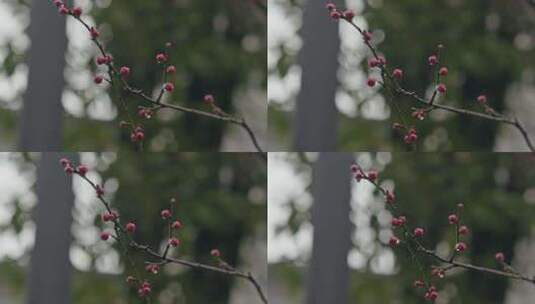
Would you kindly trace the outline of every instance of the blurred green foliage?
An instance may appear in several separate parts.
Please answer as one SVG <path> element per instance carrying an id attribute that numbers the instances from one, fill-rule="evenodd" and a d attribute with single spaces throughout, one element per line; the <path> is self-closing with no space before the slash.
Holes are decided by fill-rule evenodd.
<path id="1" fill-rule="evenodd" d="M 531 170 L 535 162 L 533 154 L 481 153 L 398 153 L 377 154 L 360 153 L 355 156 L 357 160 L 367 160 L 360 165 L 380 170 L 380 182 L 393 182 L 400 212 L 406 215 L 410 226 L 419 226 L 427 229 L 423 242 L 431 250 L 448 243 L 451 248 L 455 242 L 455 235 L 446 217 L 456 209 L 456 203 L 463 202 L 466 206 L 461 220 L 470 228 L 470 233 L 466 238 L 469 250 L 463 255 L 463 259 L 477 265 L 495 268 L 494 253 L 503 250 L 509 262 L 514 255 L 519 243 L 528 241 L 535 226 L 535 171 Z M 383 199 L 381 194 L 376 192 L 371 204 L 380 204 L 365 208 L 373 231 L 372 254 L 368 257 L 369 248 L 359 248 L 359 242 L 353 243 L 365 261 L 362 268 L 352 270 L 350 282 L 350 303 L 426 303 L 411 283 L 421 275 L 418 267 L 403 248 L 395 251 L 395 274 L 380 274 L 373 271 L 374 260 L 385 250 L 390 250 L 378 239 L 379 232 L 387 228 L 378 217 L 384 217 Z M 442 282 L 437 283 L 443 298 L 449 299 L 447 303 L 504 303 L 506 291 L 514 281 L 490 275 L 464 271 L 450 275 Z M 270 278 L 286 287 L 293 300 L 299 299 L 304 291 L 308 253 L 294 260 L 269 265 Z M 292 200 L 285 202 L 293 213 L 286 228 L 280 227 L 275 232 L 299 233 L 302 225 L 309 222 L 309 211 L 290 207 L 296 203 Z M 310 171 L 310 155 L 304 155 L 300 158 L 290 153 L 286 158 L 295 171 L 301 173 Z M 424 257 L 422 261 L 434 265 L 433 261 Z M 521 255 L 530 255 L 529 251 Z"/>

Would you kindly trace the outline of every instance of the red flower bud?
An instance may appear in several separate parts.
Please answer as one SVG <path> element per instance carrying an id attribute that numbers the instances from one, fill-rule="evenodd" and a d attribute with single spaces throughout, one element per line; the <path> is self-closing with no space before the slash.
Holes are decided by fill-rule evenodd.
<path id="1" fill-rule="evenodd" d="M 215 101 L 214 97 L 212 96 L 214 95 L 208 94 L 203 97 L 204 102 L 208 104 L 213 104 Z"/>
<path id="2" fill-rule="evenodd" d="M 394 193 L 388 190 L 386 190 L 385 196 L 386 202 L 391 204 L 395 202 L 395 197 Z"/>
<path id="3" fill-rule="evenodd" d="M 66 7 L 65 5 L 61 5 L 60 7 L 59 5 L 58 12 L 62 15 L 66 15 L 70 12 L 69 11 Z"/>
<path id="4" fill-rule="evenodd" d="M 60 164 L 64 167 L 65 167 L 71 164 L 70 160 L 66 158 L 61 158 L 60 160 Z"/>
<path id="5" fill-rule="evenodd" d="M 77 17 L 77 18 L 81 16 L 82 12 L 82 9 L 79 7 L 73 7 L 71 12 L 73 16 Z"/>
<path id="6" fill-rule="evenodd" d="M 176 72 L 176 67 L 173 65 L 171 65 L 167 67 L 166 70 L 167 73 L 172 74 Z"/>
<path id="7" fill-rule="evenodd" d="M 447 89 L 445 85 L 443 84 L 439 84 L 436 89 L 437 89 L 438 92 L 442 94 L 446 93 Z"/>
<path id="8" fill-rule="evenodd" d="M 130 72 L 130 68 L 126 66 L 122 66 L 119 71 L 121 76 L 125 77 L 129 76 Z"/>
<path id="9" fill-rule="evenodd" d="M 178 229 L 182 228 L 182 224 L 179 220 L 175 220 L 171 225 L 172 228 L 174 229 Z"/>
<path id="10" fill-rule="evenodd" d="M 103 77 L 99 75 L 96 75 L 94 78 L 94 83 L 99 84 L 101 84 L 103 80 Z"/>
<path id="11" fill-rule="evenodd" d="M 425 230 L 423 228 L 419 228 L 419 227 L 414 229 L 413 233 L 415 237 L 421 237 L 425 234 Z"/>
<path id="12" fill-rule="evenodd" d="M 374 170 L 370 170 L 367 175 L 367 178 L 371 181 L 373 182 L 377 180 L 378 174 L 378 172 Z"/>
<path id="13" fill-rule="evenodd" d="M 174 89 L 174 85 L 171 83 L 169 82 L 164 85 L 164 89 L 168 92 L 172 92 Z"/>
<path id="14" fill-rule="evenodd" d="M 156 55 L 156 59 L 158 63 L 162 63 L 166 61 L 167 59 L 167 55 L 163 53 L 159 53 Z"/>
<path id="15" fill-rule="evenodd" d="M 102 187 L 101 186 L 97 184 L 95 187 L 96 188 L 95 190 L 98 197 L 100 197 L 104 195 L 104 191 Z"/>
<path id="16" fill-rule="evenodd" d="M 87 166 L 83 165 L 79 165 L 77 168 L 77 172 L 82 176 L 85 176 L 88 171 L 88 170 Z"/>
<path id="17" fill-rule="evenodd" d="M 69 174 L 69 175 L 74 173 L 74 168 L 70 165 L 68 165 L 64 167 L 64 169 L 65 173 Z"/>
<path id="18" fill-rule="evenodd" d="M 167 219 L 171 217 L 171 211 L 169 209 L 165 209 L 163 210 L 162 210 L 160 214 L 162 218 L 163 219 Z"/>
<path id="19" fill-rule="evenodd" d="M 389 238 L 389 244 L 391 247 L 395 247 L 401 243 L 400 239 L 394 236 L 391 236 L 390 240 Z"/>
<path id="20" fill-rule="evenodd" d="M 428 64 L 431 66 L 433 66 L 437 64 L 438 63 L 438 59 L 436 55 L 431 55 L 433 56 L 428 57 Z"/>
<path id="21" fill-rule="evenodd" d="M 125 225 L 125 230 L 129 233 L 134 233 L 136 229 L 136 224 L 132 222 L 130 222 Z"/>
<path id="22" fill-rule="evenodd" d="M 104 241 L 106 241 L 110 238 L 111 234 L 107 232 L 102 232 L 100 235 L 100 239 Z"/>
<path id="23" fill-rule="evenodd" d="M 448 216 L 448 220 L 450 224 L 454 224 L 458 223 L 458 218 L 456 214 L 451 214 Z"/>
<path id="24" fill-rule="evenodd" d="M 469 233 L 469 228 L 466 226 L 464 225 L 460 227 L 459 226 L 458 233 L 461 235 L 465 235 Z"/>
<path id="25" fill-rule="evenodd" d="M 393 77 L 399 79 L 400 81 L 403 77 L 403 71 L 400 69 L 394 69 L 392 75 Z"/>
<path id="26" fill-rule="evenodd" d="M 143 141 L 143 140 L 145 136 L 143 130 L 136 128 L 130 135 L 132 143 L 133 142 L 138 142 Z"/>
<path id="27" fill-rule="evenodd" d="M 170 246 L 175 247 L 176 247 L 180 244 L 180 240 L 177 240 L 179 239 L 172 237 L 174 238 L 170 238 L 168 242 Z"/>
<path id="28" fill-rule="evenodd" d="M 364 30 L 362 33 L 363 39 L 366 43 L 367 42 L 371 41 L 372 37 L 372 36 L 371 32 Z"/>
<path id="29" fill-rule="evenodd" d="M 455 250 L 460 253 L 464 252 L 467 248 L 467 247 L 466 243 L 462 242 L 460 242 L 455 245 Z"/>
<path id="30" fill-rule="evenodd" d="M 97 28 L 91 27 L 90 30 L 90 34 L 92 39 L 94 39 L 98 38 L 100 34 L 96 29 Z"/>
<path id="31" fill-rule="evenodd" d="M 341 13 L 335 10 L 334 10 L 330 12 L 330 17 L 334 20 L 338 20 L 342 17 Z"/>
<path id="32" fill-rule="evenodd" d="M 343 18 L 347 20 L 348 21 L 352 21 L 352 19 L 353 19 L 355 15 L 354 11 L 353 11 L 349 9 L 348 9 L 343 12 Z"/>

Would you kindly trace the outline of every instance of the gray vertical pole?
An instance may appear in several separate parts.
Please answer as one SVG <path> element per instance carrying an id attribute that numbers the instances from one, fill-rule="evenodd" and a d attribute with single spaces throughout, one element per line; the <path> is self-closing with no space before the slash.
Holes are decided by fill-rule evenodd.
<path id="1" fill-rule="evenodd" d="M 35 212 L 36 233 L 35 244 L 32 254 L 27 284 L 28 290 L 27 304 L 67 304 L 71 302 L 70 296 L 71 276 L 71 266 L 69 258 L 69 251 L 71 240 L 72 208 L 74 200 L 74 195 L 72 191 L 72 178 L 66 176 L 59 164 L 59 160 L 62 155 L 58 153 L 43 153 L 37 169 L 37 179 L 36 190 L 38 201 Z"/>
<path id="2" fill-rule="evenodd" d="M 63 109 L 61 100 L 64 82 L 65 53 L 67 44 L 65 31 L 65 16 L 60 16 L 51 1 L 41 0 L 33 0 L 31 6 L 29 34 L 31 42 L 29 53 L 29 71 L 28 86 L 21 115 L 21 125 L 19 141 L 21 151 L 60 151 L 62 143 L 62 117 Z"/>
<path id="3" fill-rule="evenodd" d="M 295 116 L 295 136 L 294 143 L 297 151 L 334 151 L 336 146 L 337 111 L 334 103 L 336 90 L 338 84 L 337 73 L 339 65 L 338 60 L 340 41 L 338 30 L 338 23 L 330 19 L 327 11 L 324 6 L 325 1 L 310 0 L 305 3 L 303 19 L 303 26 L 301 34 L 303 41 L 303 47 L 300 54 L 299 61 L 302 71 L 301 89 L 298 95 Z"/>
<path id="4" fill-rule="evenodd" d="M 308 282 L 306 304 L 321 304 L 330 303 L 343 304 L 348 302 L 348 279 L 349 273 L 347 259 L 351 242 L 351 227 L 349 215 L 350 211 L 350 172 L 349 168 L 352 161 L 351 154 L 341 153 L 322 153 L 315 165 L 313 176 L 313 193 L 314 201 L 312 209 L 313 238 L 312 259 L 307 275 Z"/>

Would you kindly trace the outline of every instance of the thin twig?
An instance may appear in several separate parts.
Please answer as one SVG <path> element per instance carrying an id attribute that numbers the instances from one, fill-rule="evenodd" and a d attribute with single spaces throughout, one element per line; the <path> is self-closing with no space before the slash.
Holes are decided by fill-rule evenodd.
<path id="1" fill-rule="evenodd" d="M 445 264 L 449 265 L 451 269 L 458 267 L 463 268 L 469 270 L 491 274 L 509 278 L 511 279 L 527 281 L 535 285 L 535 278 L 531 278 L 524 275 L 519 274 L 510 272 L 507 272 L 495 269 L 484 267 L 466 263 L 455 261 L 456 260 L 445 259 L 436 254 L 434 251 L 423 248 L 420 248 L 419 251 L 424 253 Z"/>

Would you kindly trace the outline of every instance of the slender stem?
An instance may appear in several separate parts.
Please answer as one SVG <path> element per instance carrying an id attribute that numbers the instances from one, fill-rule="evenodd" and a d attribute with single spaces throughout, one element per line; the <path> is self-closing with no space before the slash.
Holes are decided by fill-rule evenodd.
<path id="1" fill-rule="evenodd" d="M 191 268 L 215 272 L 231 276 L 233 276 L 245 279 L 251 283 L 255 288 L 259 296 L 263 303 L 268 303 L 267 299 L 262 289 L 257 281 L 254 277 L 250 272 L 246 273 L 233 269 L 232 270 L 213 266 L 181 259 L 167 257 L 152 250 L 146 245 L 141 245 L 133 241 L 129 244 L 134 248 L 143 251 L 152 257 L 158 259 L 163 263 L 172 263 L 186 266 Z"/>
<path id="2" fill-rule="evenodd" d="M 420 251 L 424 253 L 445 264 L 450 265 L 450 268 L 457 267 L 463 268 L 469 270 L 491 274 L 517 280 L 521 280 L 529 282 L 535 285 L 535 277 L 531 278 L 517 273 L 503 271 L 495 269 L 484 267 L 466 263 L 455 261 L 451 261 L 442 257 L 438 256 L 435 252 L 421 247 Z"/>

